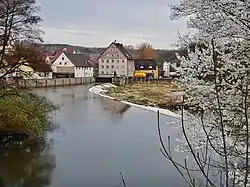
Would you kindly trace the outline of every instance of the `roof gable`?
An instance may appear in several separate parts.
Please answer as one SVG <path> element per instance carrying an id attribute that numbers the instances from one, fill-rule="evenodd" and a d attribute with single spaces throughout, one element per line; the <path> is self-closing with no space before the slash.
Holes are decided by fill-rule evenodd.
<path id="1" fill-rule="evenodd" d="M 132 55 L 127 51 L 123 45 L 123 44 L 115 42 L 112 42 L 103 52 L 103 53 L 101 53 L 98 59 L 99 61 L 100 56 L 101 58 L 103 54 L 105 54 L 106 51 L 113 46 L 115 46 L 125 57 L 125 58 L 129 59 L 133 59 Z"/>

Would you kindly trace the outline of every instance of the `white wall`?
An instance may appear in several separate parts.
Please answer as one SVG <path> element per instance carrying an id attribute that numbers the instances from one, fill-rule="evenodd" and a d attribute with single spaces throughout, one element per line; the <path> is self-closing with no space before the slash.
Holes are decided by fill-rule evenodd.
<path id="1" fill-rule="evenodd" d="M 63 52 L 53 63 L 51 67 L 53 72 L 57 73 L 57 67 L 75 67 L 75 66 Z"/>
<path id="2" fill-rule="evenodd" d="M 170 75 L 170 63 L 168 62 L 164 62 L 163 65 L 163 71 L 165 71 L 164 74 L 164 76 L 169 77 Z"/>
<path id="3" fill-rule="evenodd" d="M 114 71 L 116 71 L 117 75 L 123 75 L 127 76 L 128 72 L 128 60 L 125 58 L 121 59 L 107 59 L 109 58 L 102 59 L 100 57 L 99 62 L 99 74 L 114 74 Z M 109 62 L 106 61 L 108 60 Z M 106 67 L 108 66 L 109 68 Z M 113 60 L 113 62 L 111 61 Z"/>
<path id="4" fill-rule="evenodd" d="M 75 77 L 93 77 L 94 72 L 94 68 L 92 67 L 75 67 Z"/>

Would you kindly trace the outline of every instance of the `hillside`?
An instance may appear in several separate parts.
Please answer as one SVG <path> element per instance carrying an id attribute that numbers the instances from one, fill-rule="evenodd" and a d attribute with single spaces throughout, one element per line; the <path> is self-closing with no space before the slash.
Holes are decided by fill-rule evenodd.
<path id="1" fill-rule="evenodd" d="M 71 47 L 77 50 L 78 52 L 86 54 L 100 54 L 106 49 L 103 47 L 92 47 L 76 46 L 65 44 L 42 44 L 41 43 L 40 48 L 43 52 L 48 52 L 52 53 L 57 50 L 61 48 L 67 47 Z M 159 57 L 158 61 L 167 61 L 175 63 L 177 62 L 177 63 L 179 62 L 177 58 L 176 57 L 176 52 L 181 54 L 182 55 L 186 55 L 186 52 L 183 50 L 172 50 L 158 49 L 156 50 L 159 55 Z M 127 49 L 133 57 L 137 50 L 129 48 L 131 49 Z"/>

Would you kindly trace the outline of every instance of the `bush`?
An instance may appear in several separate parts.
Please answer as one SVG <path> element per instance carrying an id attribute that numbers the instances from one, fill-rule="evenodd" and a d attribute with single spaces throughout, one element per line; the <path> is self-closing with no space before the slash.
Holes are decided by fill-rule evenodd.
<path id="1" fill-rule="evenodd" d="M 34 140 L 42 140 L 44 137 L 47 129 L 52 128 L 53 124 L 50 119 L 49 115 L 52 111 L 58 108 L 50 101 L 44 97 L 39 96 L 33 93 L 27 91 L 7 90 L 0 92 L 0 132 L 12 133 L 17 134 L 26 134 L 30 138 Z"/>

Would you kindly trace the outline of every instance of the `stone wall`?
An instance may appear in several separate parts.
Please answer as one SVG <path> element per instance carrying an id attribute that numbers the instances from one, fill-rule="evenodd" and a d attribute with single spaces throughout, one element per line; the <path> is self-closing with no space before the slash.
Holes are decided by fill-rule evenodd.
<path id="1" fill-rule="evenodd" d="M 95 82 L 95 78 L 93 77 L 80 77 L 78 78 L 66 78 L 48 79 L 28 79 L 26 80 L 22 79 L 16 80 L 16 84 L 18 87 L 25 88 L 30 88 L 47 87 L 57 87 L 64 86 L 79 85 L 93 83 Z"/>

